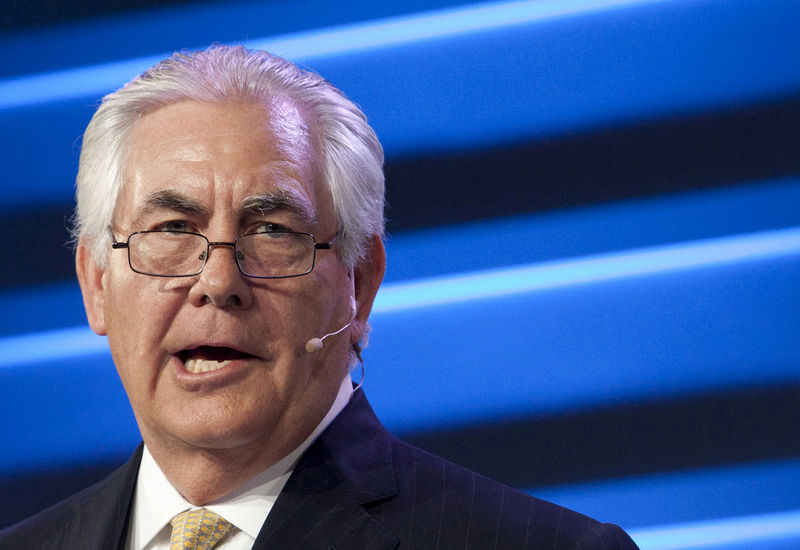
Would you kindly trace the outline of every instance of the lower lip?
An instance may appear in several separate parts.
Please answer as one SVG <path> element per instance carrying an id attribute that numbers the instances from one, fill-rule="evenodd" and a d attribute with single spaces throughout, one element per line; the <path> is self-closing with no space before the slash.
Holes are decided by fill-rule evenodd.
<path id="1" fill-rule="evenodd" d="M 183 361 L 177 357 L 173 356 L 171 360 L 173 370 L 178 385 L 188 391 L 195 391 L 227 386 L 238 381 L 247 376 L 251 369 L 251 365 L 252 359 L 238 359 L 233 361 L 221 368 L 210 371 L 195 373 L 189 372 L 185 367 Z"/>

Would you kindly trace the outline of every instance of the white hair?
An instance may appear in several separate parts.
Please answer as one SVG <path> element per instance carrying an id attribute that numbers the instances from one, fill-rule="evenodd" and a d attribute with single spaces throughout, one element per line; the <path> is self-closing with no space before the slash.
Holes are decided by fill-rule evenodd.
<path id="1" fill-rule="evenodd" d="M 331 195 L 339 236 L 336 247 L 344 263 L 351 269 L 366 256 L 368 238 L 374 235 L 384 236 L 384 200 L 383 149 L 362 111 L 339 90 L 317 74 L 301 69 L 289 61 L 262 51 L 216 45 L 206 50 L 174 53 L 120 89 L 104 97 L 84 134 L 76 187 L 77 206 L 73 224 L 73 240 L 81 240 L 90 246 L 97 265 L 104 266 L 111 242 L 108 231 L 125 176 L 123 172 L 132 131 L 141 117 L 161 107 L 182 101 L 191 100 L 219 104 L 234 102 L 249 103 L 264 103 L 274 98 L 288 98 L 306 109 L 313 121 L 322 177 Z"/>

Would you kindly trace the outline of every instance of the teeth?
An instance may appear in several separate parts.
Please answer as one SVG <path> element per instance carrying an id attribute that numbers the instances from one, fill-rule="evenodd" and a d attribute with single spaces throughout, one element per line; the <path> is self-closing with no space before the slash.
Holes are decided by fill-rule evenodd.
<path id="1" fill-rule="evenodd" d="M 186 370 L 192 373 L 208 372 L 220 369 L 231 363 L 231 360 L 218 361 L 202 359 L 188 359 L 185 363 Z"/>

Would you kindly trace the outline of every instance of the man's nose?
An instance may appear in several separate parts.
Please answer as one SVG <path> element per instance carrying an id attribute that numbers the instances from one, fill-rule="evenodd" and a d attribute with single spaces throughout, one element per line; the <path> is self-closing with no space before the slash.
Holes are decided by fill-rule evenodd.
<path id="1" fill-rule="evenodd" d="M 214 241 L 209 243 L 205 255 L 205 265 L 197 281 L 193 286 L 190 292 L 192 302 L 198 305 L 209 303 L 221 308 L 232 307 L 249 308 L 252 303 L 252 290 L 246 276 L 241 273 L 238 266 L 236 256 L 236 248 L 234 242 Z"/>

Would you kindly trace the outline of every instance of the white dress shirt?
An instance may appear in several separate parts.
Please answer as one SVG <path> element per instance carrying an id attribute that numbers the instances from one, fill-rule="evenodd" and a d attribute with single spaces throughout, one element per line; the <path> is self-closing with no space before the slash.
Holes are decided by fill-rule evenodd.
<path id="1" fill-rule="evenodd" d="M 250 550 L 280 492 L 288 479 L 301 455 L 347 404 L 353 392 L 351 379 L 348 373 L 343 380 L 333 405 L 320 423 L 304 442 L 288 455 L 223 498 L 203 507 L 220 515 L 233 525 L 233 530 L 214 548 L 221 550 Z M 169 550 L 171 531 L 170 521 L 176 515 L 186 510 L 200 508 L 192 505 L 171 485 L 145 446 L 138 474 L 132 506 L 131 518 L 128 530 L 127 550 Z"/>

